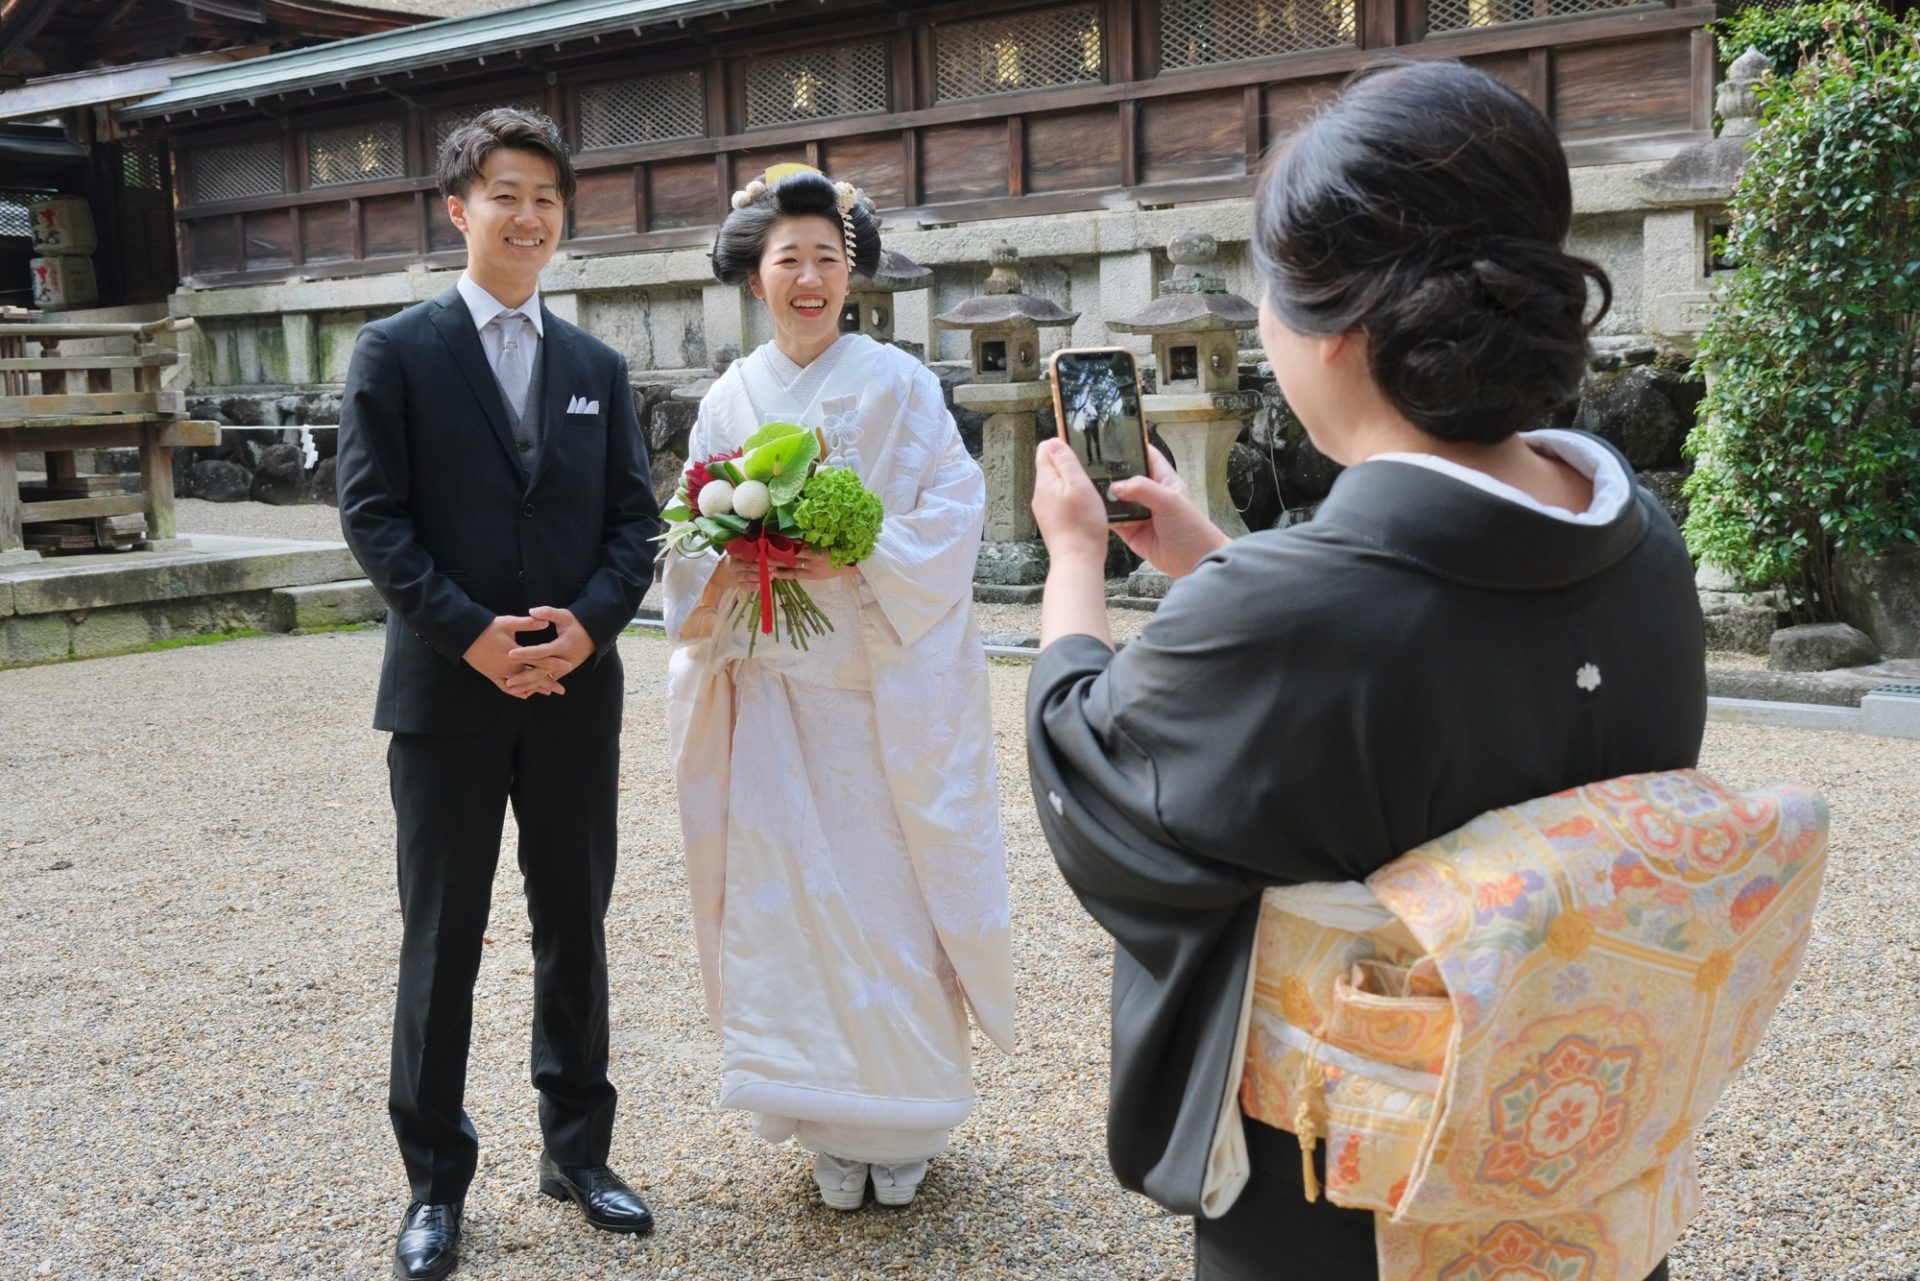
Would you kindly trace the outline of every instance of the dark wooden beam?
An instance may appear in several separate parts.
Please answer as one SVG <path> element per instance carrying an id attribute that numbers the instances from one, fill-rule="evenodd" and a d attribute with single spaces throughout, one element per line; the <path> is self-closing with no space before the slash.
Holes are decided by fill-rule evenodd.
<path id="1" fill-rule="evenodd" d="M 60 0 L 25 0 L 15 20 L 0 46 L 0 57 L 12 58 L 31 43 L 40 33 L 60 8 Z"/>

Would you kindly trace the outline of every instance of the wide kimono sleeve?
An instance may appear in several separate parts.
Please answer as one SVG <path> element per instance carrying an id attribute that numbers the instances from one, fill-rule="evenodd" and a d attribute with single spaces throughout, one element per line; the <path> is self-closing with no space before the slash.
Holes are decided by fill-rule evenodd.
<path id="1" fill-rule="evenodd" d="M 661 573 L 664 624 L 670 643 L 677 646 L 710 636 L 715 626 L 718 590 L 709 590 L 713 574 L 719 563 L 717 555 L 690 557 L 667 551 Z M 688 460 L 697 460 L 710 456 L 709 437 L 710 394 L 701 404 L 689 434 Z"/>
<path id="2" fill-rule="evenodd" d="M 1061 872 L 1090 914 L 1115 938 L 1108 1152 L 1121 1184 L 1183 1214 L 1218 1213 L 1204 1193 L 1237 1059 L 1261 891 L 1272 884 L 1347 878 L 1315 853 L 1292 814 L 1350 804 L 1338 790 L 1312 800 L 1282 753 L 1288 744 L 1312 741 L 1314 674 L 1297 681 L 1284 675 L 1287 653 L 1300 642 L 1268 603 L 1287 594 L 1273 557 L 1243 540 L 1176 584 L 1141 636 L 1116 654 L 1089 636 L 1067 636 L 1042 651 L 1028 683 L 1029 769 L 1038 815 Z"/>
<path id="3" fill-rule="evenodd" d="M 903 409 L 906 429 L 894 447 L 910 455 L 911 464 L 895 459 L 896 471 L 882 489 L 888 507 L 875 552 L 858 566 L 862 579 L 902 647 L 913 645 L 935 625 L 970 598 L 984 523 L 986 491 L 984 473 L 967 451 L 932 371 L 918 367 L 913 373 Z"/>

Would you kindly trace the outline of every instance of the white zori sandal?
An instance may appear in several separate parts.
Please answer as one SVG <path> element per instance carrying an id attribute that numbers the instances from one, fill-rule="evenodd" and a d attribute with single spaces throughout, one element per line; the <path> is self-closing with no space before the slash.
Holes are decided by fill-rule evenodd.
<path id="1" fill-rule="evenodd" d="M 868 1163 L 846 1160 L 821 1152 L 814 1155 L 814 1176 L 823 1202 L 832 1209 L 843 1211 L 859 1210 L 863 1204 L 869 1169 Z"/>
<path id="2" fill-rule="evenodd" d="M 920 1161 L 892 1166 L 875 1164 L 870 1167 L 877 1203 L 887 1206 L 905 1206 L 914 1199 L 918 1187 L 928 1171 L 928 1161 Z"/>

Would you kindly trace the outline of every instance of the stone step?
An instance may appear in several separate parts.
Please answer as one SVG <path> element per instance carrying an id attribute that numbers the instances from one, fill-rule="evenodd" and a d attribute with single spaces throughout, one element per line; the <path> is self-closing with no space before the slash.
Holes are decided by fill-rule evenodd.
<path id="1" fill-rule="evenodd" d="M 383 620 L 386 615 L 386 604 L 366 578 L 276 589 L 269 601 L 269 619 L 273 630 L 283 632 L 345 626 Z"/>

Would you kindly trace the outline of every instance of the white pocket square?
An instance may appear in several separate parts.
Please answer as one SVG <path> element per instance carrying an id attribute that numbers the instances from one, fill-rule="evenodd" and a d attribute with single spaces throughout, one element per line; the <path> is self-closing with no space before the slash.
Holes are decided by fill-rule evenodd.
<path id="1" fill-rule="evenodd" d="M 570 400 L 566 413 L 571 414 L 591 415 L 600 413 L 600 403 L 596 400 L 590 400 L 581 396 L 575 396 Z"/>

